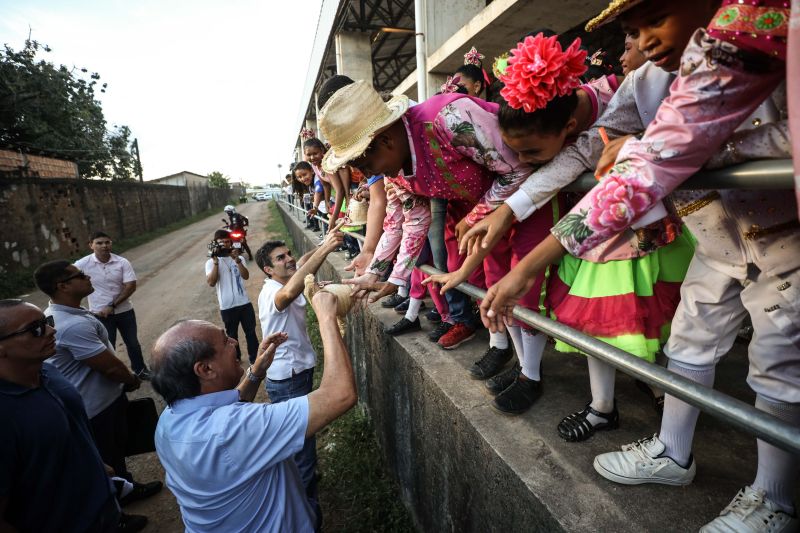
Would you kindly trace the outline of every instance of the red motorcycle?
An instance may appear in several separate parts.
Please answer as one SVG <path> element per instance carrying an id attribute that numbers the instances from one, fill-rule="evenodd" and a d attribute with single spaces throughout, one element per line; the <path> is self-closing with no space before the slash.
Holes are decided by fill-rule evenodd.
<path id="1" fill-rule="evenodd" d="M 222 220 L 225 224 L 224 229 L 228 230 L 232 241 L 235 248 L 239 248 L 247 253 L 249 262 L 253 260 L 253 255 L 249 246 L 247 243 L 246 237 L 247 231 L 245 225 L 241 224 L 231 224 L 228 220 L 223 218 Z"/>

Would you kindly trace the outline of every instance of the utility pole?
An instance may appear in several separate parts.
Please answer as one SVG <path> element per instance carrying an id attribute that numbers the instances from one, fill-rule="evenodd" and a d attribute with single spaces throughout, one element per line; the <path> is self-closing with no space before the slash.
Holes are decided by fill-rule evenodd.
<path id="1" fill-rule="evenodd" d="M 281 173 L 282 164 L 278 163 L 277 165 L 278 169 L 278 181 L 279 187 L 282 187 L 284 181 L 283 177 Z"/>
<path id="2" fill-rule="evenodd" d="M 139 181 L 143 183 L 143 174 L 138 143 L 138 139 L 136 137 L 131 144 L 131 152 L 135 155 L 137 162 L 136 171 L 139 177 Z"/>

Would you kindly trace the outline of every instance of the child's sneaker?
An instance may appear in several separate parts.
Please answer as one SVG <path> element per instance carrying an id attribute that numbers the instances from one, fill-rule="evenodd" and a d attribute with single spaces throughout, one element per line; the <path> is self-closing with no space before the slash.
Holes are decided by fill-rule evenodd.
<path id="1" fill-rule="evenodd" d="M 438 345 L 445 350 L 451 350 L 456 348 L 474 337 L 475 335 L 476 328 L 475 328 L 463 323 L 456 323 L 449 331 L 440 337 L 438 341 Z"/>
<path id="2" fill-rule="evenodd" d="M 700 533 L 764 532 L 777 533 L 798 531 L 800 524 L 798 519 L 781 510 L 771 501 L 767 499 L 763 491 L 755 490 L 751 486 L 741 489 L 731 502 L 723 510 L 718 517 L 700 529 Z"/>
<path id="3" fill-rule="evenodd" d="M 696 469 L 695 461 L 691 458 L 689 468 L 684 468 L 671 458 L 666 456 L 661 456 L 665 449 L 664 443 L 655 435 L 650 438 L 642 439 L 634 443 L 622 446 L 622 451 L 606 453 L 596 456 L 594 462 L 594 468 L 602 476 L 607 479 L 621 484 L 632 485 L 651 483 L 674 485 L 687 485 L 691 483 L 695 475 Z"/>

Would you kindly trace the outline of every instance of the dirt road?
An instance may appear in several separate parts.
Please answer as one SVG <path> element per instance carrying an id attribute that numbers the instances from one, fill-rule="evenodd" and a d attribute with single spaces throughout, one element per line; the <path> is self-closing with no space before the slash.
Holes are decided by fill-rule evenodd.
<path id="1" fill-rule="evenodd" d="M 207 257 L 207 243 L 211 241 L 215 230 L 221 227 L 224 213 L 220 213 L 159 238 L 145 245 L 128 250 L 122 255 L 131 261 L 138 278 L 137 290 L 132 299 L 136 311 L 140 342 L 147 361 L 156 338 L 171 324 L 179 318 L 203 319 L 222 325 L 215 290 L 206 284 L 204 267 Z M 166 533 L 184 531 L 176 501 L 166 487 L 158 496 L 126 506 L 125 513 L 147 515 L 150 521 L 145 531 Z M 268 235 L 264 228 L 267 221 L 268 203 L 246 203 L 236 208 L 249 218 L 248 242 L 253 252 L 265 241 Z M 128 465 L 135 478 L 141 481 L 164 480 L 164 472 L 156 456 L 152 453 L 128 459 Z M 246 283 L 246 287 L 254 306 L 264 278 L 253 262 L 248 264 L 250 278 Z M 153 396 L 162 410 L 164 405 L 146 382 L 141 388 L 128 397 Z M 48 298 L 39 291 L 23 297 L 43 309 L 47 306 Z M 125 348 L 118 334 L 117 353 L 123 361 L 128 362 Z M 261 339 L 260 324 L 257 333 Z M 239 339 L 244 342 L 243 334 Z"/>

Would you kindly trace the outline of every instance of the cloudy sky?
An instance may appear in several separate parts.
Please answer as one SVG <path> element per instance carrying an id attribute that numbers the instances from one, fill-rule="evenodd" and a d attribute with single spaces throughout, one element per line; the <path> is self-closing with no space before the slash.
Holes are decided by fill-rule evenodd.
<path id="1" fill-rule="evenodd" d="M 235 180 L 259 184 L 277 181 L 279 162 L 285 175 L 291 154 L 287 152 L 298 127 L 296 119 L 322 0 L 136 0 L 80 0 L 68 2 L 53 0 L 1 0 L 3 15 L 0 19 L 0 41 L 20 50 L 30 29 L 33 38 L 52 47 L 53 52 L 42 56 L 54 63 L 83 67 L 99 73 L 109 89 L 100 97 L 107 123 L 128 125 L 139 142 L 146 181 L 184 170 L 205 174 L 217 169 Z"/>

